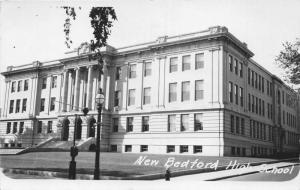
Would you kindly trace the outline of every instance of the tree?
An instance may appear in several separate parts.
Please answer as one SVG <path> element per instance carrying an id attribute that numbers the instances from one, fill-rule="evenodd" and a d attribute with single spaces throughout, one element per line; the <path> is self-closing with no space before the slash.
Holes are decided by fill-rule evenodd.
<path id="1" fill-rule="evenodd" d="M 276 58 L 276 63 L 279 64 L 280 67 L 284 69 L 286 73 L 286 77 L 285 80 L 293 84 L 297 84 L 296 85 L 300 84 L 300 41 L 298 38 L 295 43 L 287 42 L 283 43 L 283 46 L 284 48 L 279 54 Z"/>

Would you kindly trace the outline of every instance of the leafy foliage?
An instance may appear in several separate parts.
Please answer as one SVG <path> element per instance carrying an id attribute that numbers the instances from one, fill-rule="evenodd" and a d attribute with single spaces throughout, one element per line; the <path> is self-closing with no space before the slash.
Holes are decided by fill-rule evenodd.
<path id="1" fill-rule="evenodd" d="M 286 80 L 291 83 L 296 84 L 300 84 L 300 52 L 299 54 L 300 48 L 300 41 L 298 38 L 297 41 L 294 43 L 287 42 L 283 43 L 283 45 L 284 49 L 282 50 L 276 58 L 276 62 L 285 70 L 286 74 Z"/>
<path id="2" fill-rule="evenodd" d="M 63 8 L 62 6 L 63 10 L 64 8 L 67 16 L 67 18 L 65 20 L 64 26 L 65 40 L 66 38 L 65 43 L 68 48 L 70 48 L 71 44 L 72 44 L 72 40 L 70 38 L 70 33 L 71 21 L 71 17 L 74 21 L 76 18 L 76 13 L 74 7 L 70 7 L 64 6 Z"/>

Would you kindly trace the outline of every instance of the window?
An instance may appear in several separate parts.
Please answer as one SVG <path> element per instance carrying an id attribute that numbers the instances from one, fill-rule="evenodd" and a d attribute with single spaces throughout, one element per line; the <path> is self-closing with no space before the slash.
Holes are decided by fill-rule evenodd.
<path id="1" fill-rule="evenodd" d="M 149 116 L 143 116 L 142 119 L 142 132 L 149 131 Z"/>
<path id="2" fill-rule="evenodd" d="M 258 75 L 259 74 L 255 73 L 255 86 L 256 90 L 258 86 Z"/>
<path id="3" fill-rule="evenodd" d="M 201 153 L 202 151 L 202 146 L 196 145 L 194 146 L 193 147 L 193 153 Z"/>
<path id="4" fill-rule="evenodd" d="M 41 99 L 40 112 L 44 111 L 45 107 L 45 99 L 43 98 Z"/>
<path id="5" fill-rule="evenodd" d="M 52 126 L 53 122 L 52 121 L 48 121 L 47 132 L 48 133 L 52 133 Z"/>
<path id="6" fill-rule="evenodd" d="M 254 109 L 255 99 L 254 95 L 252 95 L 252 111 L 254 114 Z"/>
<path id="7" fill-rule="evenodd" d="M 245 122 L 244 118 L 241 118 L 241 134 L 244 135 L 245 135 Z"/>
<path id="8" fill-rule="evenodd" d="M 10 100 L 10 102 L 9 113 L 13 113 L 14 105 L 14 100 Z"/>
<path id="9" fill-rule="evenodd" d="M 240 96 L 240 104 L 242 108 L 244 104 L 244 94 L 243 89 L 244 88 L 240 87 L 240 92 L 239 90 Z"/>
<path id="10" fill-rule="evenodd" d="M 140 148 L 140 152 L 147 152 L 148 150 L 148 145 L 141 145 Z"/>
<path id="11" fill-rule="evenodd" d="M 176 115 L 169 115 L 168 118 L 168 132 L 172 132 L 176 131 Z"/>
<path id="12" fill-rule="evenodd" d="M 267 81 L 267 95 L 271 94 L 270 93 L 270 88 L 269 90 L 270 86 L 268 79 Z"/>
<path id="13" fill-rule="evenodd" d="M 258 87 L 260 91 L 261 89 L 261 76 L 259 74 L 259 80 L 258 84 L 259 82 Z"/>
<path id="14" fill-rule="evenodd" d="M 170 73 L 175 72 L 177 71 L 178 59 L 177 57 L 173 57 L 171 58 L 170 59 Z"/>
<path id="15" fill-rule="evenodd" d="M 251 111 L 251 96 L 252 95 L 248 94 L 248 111 Z"/>
<path id="16" fill-rule="evenodd" d="M 180 153 L 183 153 L 188 152 L 188 145 L 180 145 Z"/>
<path id="17" fill-rule="evenodd" d="M 196 131 L 203 130 L 203 126 L 202 122 L 203 114 L 201 113 L 196 113 L 198 114 L 194 114 L 194 131 Z"/>
<path id="18" fill-rule="evenodd" d="M 24 122 L 20 122 L 19 129 L 19 134 L 22 134 L 24 130 Z"/>
<path id="19" fill-rule="evenodd" d="M 114 102 L 114 106 L 119 106 L 120 101 L 119 103 L 119 101 L 121 97 L 120 96 L 120 91 L 115 91 L 115 92 L 114 96 L 115 94 L 114 99 L 115 97 Z"/>
<path id="20" fill-rule="evenodd" d="M 18 90 L 18 92 L 22 90 L 21 87 L 22 89 L 22 81 L 18 81 L 17 92 Z"/>
<path id="21" fill-rule="evenodd" d="M 240 64 L 239 70 L 239 74 L 242 79 L 243 75 L 243 65 L 240 61 L 239 66 Z"/>
<path id="22" fill-rule="evenodd" d="M 262 77 L 262 93 L 264 93 L 264 87 L 265 89 L 264 84 L 264 77 Z"/>
<path id="23" fill-rule="evenodd" d="M 16 104 L 16 108 L 15 113 L 19 113 L 20 111 L 20 101 L 22 100 L 18 99 L 17 98 Z"/>
<path id="24" fill-rule="evenodd" d="M 259 98 L 255 97 L 256 101 L 255 102 L 255 106 L 256 114 L 258 114 L 258 99 Z"/>
<path id="25" fill-rule="evenodd" d="M 118 130 L 119 118 L 113 118 L 113 132 L 118 132 Z"/>
<path id="26" fill-rule="evenodd" d="M 261 99 L 259 99 L 259 115 L 261 115 L 261 110 L 262 112 L 261 105 Z"/>
<path id="27" fill-rule="evenodd" d="M 131 64 L 133 65 L 129 65 L 129 78 L 136 78 L 136 64 Z"/>
<path id="28" fill-rule="evenodd" d="M 203 80 L 196 80 L 195 83 L 195 100 L 200 100 L 204 98 L 204 93 Z"/>
<path id="29" fill-rule="evenodd" d="M 252 78 L 251 76 L 252 80 L 252 87 L 254 87 L 254 79 L 255 75 L 254 77 L 254 71 L 251 71 L 251 74 Z"/>
<path id="30" fill-rule="evenodd" d="M 13 132 L 12 130 L 13 134 L 17 133 L 17 125 L 18 123 L 17 122 L 13 122 Z"/>
<path id="31" fill-rule="evenodd" d="M 284 96 L 284 92 L 282 92 L 282 104 L 284 104 L 284 98 L 285 100 Z"/>
<path id="32" fill-rule="evenodd" d="M 265 103 L 263 99 L 262 102 L 262 116 L 265 116 Z"/>
<path id="33" fill-rule="evenodd" d="M 238 75 L 238 60 L 236 59 L 235 58 L 234 65 L 235 74 Z"/>
<path id="34" fill-rule="evenodd" d="M 121 76 L 121 67 L 116 67 L 116 74 L 115 78 L 117 78 L 114 80 L 120 80 Z"/>
<path id="35" fill-rule="evenodd" d="M 249 67 L 248 69 L 248 83 L 250 86 L 251 78 L 251 71 Z"/>
<path id="36" fill-rule="evenodd" d="M 47 85 L 47 78 L 45 77 L 46 78 L 42 78 L 42 89 L 46 89 Z"/>
<path id="37" fill-rule="evenodd" d="M 235 147 L 231 147 L 231 155 L 235 155 Z"/>
<path id="38" fill-rule="evenodd" d="M 11 89 L 11 93 L 15 92 L 16 88 L 16 82 L 14 82 L 16 81 L 12 82 Z"/>
<path id="39" fill-rule="evenodd" d="M 240 132 L 240 118 L 238 117 L 236 117 L 236 133 L 239 134 Z"/>
<path id="40" fill-rule="evenodd" d="M 151 94 L 150 93 L 151 89 L 149 86 L 148 88 L 144 88 L 144 92 L 143 96 L 144 94 L 143 101 L 144 106 L 146 104 L 150 104 Z"/>
<path id="41" fill-rule="evenodd" d="M 240 147 L 237 147 L 237 155 L 240 155 Z"/>
<path id="42" fill-rule="evenodd" d="M 129 92 L 128 102 L 128 106 L 131 106 L 135 104 L 135 89 L 130 89 Z"/>
<path id="43" fill-rule="evenodd" d="M 230 54 L 229 57 L 229 62 L 230 70 L 232 73 L 233 69 L 233 58 Z"/>
<path id="44" fill-rule="evenodd" d="M 132 152 L 132 145 L 125 145 L 125 152 Z"/>
<path id="45" fill-rule="evenodd" d="M 198 69 L 204 68 L 204 53 L 198 53 L 200 54 L 196 54 L 195 57 L 195 67 L 196 71 Z"/>
<path id="46" fill-rule="evenodd" d="M 234 117 L 235 116 L 231 115 L 230 123 L 231 129 L 231 133 L 234 133 Z"/>
<path id="47" fill-rule="evenodd" d="M 23 99 L 22 104 L 22 112 L 26 112 L 27 103 L 27 99 L 25 99 L 27 98 Z"/>
<path id="48" fill-rule="evenodd" d="M 235 102 L 238 106 L 238 101 L 239 103 L 238 98 L 239 100 L 238 95 L 239 97 L 238 92 L 238 87 L 239 86 L 235 85 L 235 93 L 234 91 L 235 95 Z"/>
<path id="49" fill-rule="evenodd" d="M 242 156 L 246 156 L 246 148 L 242 148 Z"/>
<path id="50" fill-rule="evenodd" d="M 133 117 L 127 117 L 127 123 L 126 128 L 126 132 L 132 132 L 133 130 Z"/>
<path id="51" fill-rule="evenodd" d="M 111 145 L 110 148 L 111 152 L 117 152 L 117 145 Z"/>
<path id="52" fill-rule="evenodd" d="M 51 88 L 56 88 L 57 86 L 57 76 L 53 76 L 52 79 L 51 84 Z"/>
<path id="53" fill-rule="evenodd" d="M 8 122 L 7 125 L 6 134 L 9 134 L 11 131 L 11 122 Z"/>
<path id="54" fill-rule="evenodd" d="M 55 104 L 56 98 L 54 97 L 51 98 L 50 107 L 50 111 L 51 111 L 55 110 Z"/>
<path id="55" fill-rule="evenodd" d="M 167 153 L 175 152 L 175 146 L 173 145 L 167 145 Z"/>
<path id="56" fill-rule="evenodd" d="M 190 68 L 191 56 L 189 55 L 185 55 L 187 56 L 183 56 L 182 59 L 182 71 L 190 70 Z"/>
<path id="57" fill-rule="evenodd" d="M 229 82 L 229 102 L 233 103 L 231 102 L 233 102 L 233 83 L 231 82 Z"/>
<path id="58" fill-rule="evenodd" d="M 186 101 L 190 100 L 190 82 L 188 81 L 184 82 L 182 82 L 182 101 Z"/>
<path id="59" fill-rule="evenodd" d="M 37 131 L 38 135 L 40 133 L 42 133 L 42 121 L 38 121 Z"/>
<path id="60" fill-rule="evenodd" d="M 144 63 L 144 76 L 147 77 L 145 76 L 150 76 L 151 74 L 151 62 L 148 62 Z"/>
<path id="61" fill-rule="evenodd" d="M 181 131 L 187 131 L 189 127 L 189 115 L 187 114 L 182 114 L 181 117 Z"/>
<path id="62" fill-rule="evenodd" d="M 177 83 L 170 83 L 169 86 L 169 102 L 175 102 L 177 99 Z"/>

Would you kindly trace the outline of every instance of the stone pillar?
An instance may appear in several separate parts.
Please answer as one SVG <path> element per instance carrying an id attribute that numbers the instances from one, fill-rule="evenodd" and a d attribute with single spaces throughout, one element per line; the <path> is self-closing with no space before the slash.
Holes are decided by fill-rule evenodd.
<path id="1" fill-rule="evenodd" d="M 109 102 L 110 102 L 109 98 L 110 100 L 110 78 L 111 78 L 109 74 L 108 73 L 105 79 L 106 83 L 105 92 L 104 96 L 105 94 L 105 107 L 108 111 L 110 109 Z M 110 71 L 109 73 L 111 73 Z"/>
<path id="2" fill-rule="evenodd" d="M 5 117 L 6 117 L 7 113 L 7 109 L 8 111 L 7 106 L 8 104 L 6 103 L 10 101 L 8 99 L 9 93 L 8 95 L 9 91 L 8 93 L 9 89 L 9 85 L 10 85 L 9 81 L 5 81 L 6 87 L 5 86 L 5 91 L 4 106 L 2 116 Z"/>
<path id="3" fill-rule="evenodd" d="M 92 103 L 93 85 L 93 79 L 92 81 L 93 77 L 92 79 L 93 73 L 92 74 L 93 70 L 93 67 L 94 66 L 90 65 L 88 67 L 88 74 L 87 89 L 87 102 L 86 104 L 88 109 L 91 110 Z"/>
<path id="4" fill-rule="evenodd" d="M 74 102 L 73 109 L 76 111 L 80 110 L 78 109 L 79 103 L 80 83 L 80 69 L 79 67 L 75 69 L 76 73 L 75 80 L 74 98 Z"/>
<path id="5" fill-rule="evenodd" d="M 68 85 L 67 100 L 67 111 L 71 111 L 72 109 L 72 72 L 69 72 L 68 75 Z"/>
<path id="6" fill-rule="evenodd" d="M 67 103 L 68 95 L 68 91 L 69 75 L 68 77 L 69 73 L 67 69 L 66 71 L 65 69 L 64 73 L 63 77 L 64 75 L 63 91 L 63 97 L 62 104 L 63 108 L 62 106 L 62 111 L 65 112 L 67 111 L 67 107 L 68 101 Z"/>

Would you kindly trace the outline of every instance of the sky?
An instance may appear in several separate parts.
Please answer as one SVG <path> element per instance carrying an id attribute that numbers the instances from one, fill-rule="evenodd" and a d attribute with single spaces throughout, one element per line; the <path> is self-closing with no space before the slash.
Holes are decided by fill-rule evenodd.
<path id="1" fill-rule="evenodd" d="M 300 0 L 294 0 L 118 0 L 86 1 L 72 1 L 73 3 L 66 1 L 29 1 L 0 1 L 0 72 L 4 72 L 9 65 L 15 66 L 30 63 L 37 60 L 46 61 L 58 59 L 66 56 L 65 52 L 72 50 L 77 47 L 83 42 L 88 41 L 92 38 L 92 32 L 88 15 L 91 6 L 114 6 L 118 19 L 114 24 L 111 35 L 107 43 L 117 48 L 133 44 L 154 41 L 157 37 L 166 35 L 170 36 L 204 30 L 211 26 L 226 26 L 230 32 L 240 40 L 247 43 L 250 50 L 255 54 L 253 59 L 272 73 L 282 78 L 283 72 L 274 61 L 282 48 L 282 43 L 286 41 L 294 41 L 300 37 L 300 18 L 299 14 Z M 61 7 L 66 5 L 77 7 L 77 19 L 72 21 L 70 37 L 74 43 L 69 50 L 64 43 L 63 23 L 66 17 L 64 11 Z M 5 87 L 4 77 L 0 75 L 0 107 L 3 107 L 4 91 Z"/>

